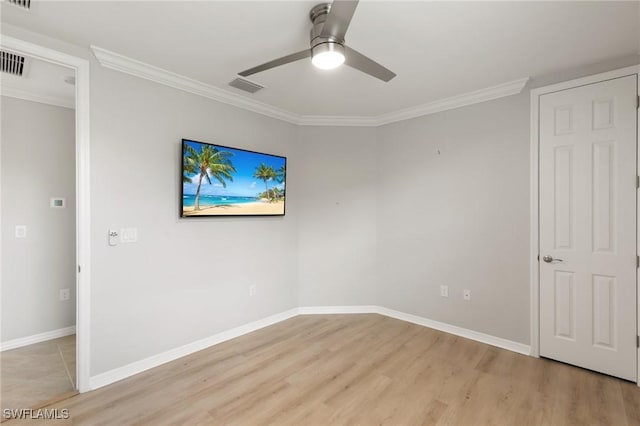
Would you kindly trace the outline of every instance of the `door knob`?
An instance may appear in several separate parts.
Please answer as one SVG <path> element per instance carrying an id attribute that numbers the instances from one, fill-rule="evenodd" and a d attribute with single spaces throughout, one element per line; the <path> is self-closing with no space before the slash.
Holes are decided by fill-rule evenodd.
<path id="1" fill-rule="evenodd" d="M 550 255 L 546 255 L 543 257 L 543 261 L 547 262 L 545 263 L 550 263 L 561 262 L 564 260 L 560 259 L 555 259 L 551 256 Z"/>

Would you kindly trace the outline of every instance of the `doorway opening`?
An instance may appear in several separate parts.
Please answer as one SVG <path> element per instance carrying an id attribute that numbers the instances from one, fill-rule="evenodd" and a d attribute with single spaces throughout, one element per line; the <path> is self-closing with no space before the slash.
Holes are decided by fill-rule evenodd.
<path id="1" fill-rule="evenodd" d="M 89 120 L 89 64 L 87 60 L 8 36 L 3 35 L 0 41 L 0 49 L 7 54 L 20 56 L 52 66 L 62 67 L 68 71 L 66 85 L 70 86 L 75 98 L 72 112 L 73 122 L 71 132 L 75 138 L 75 144 L 70 148 L 73 158 L 70 167 L 75 176 L 70 197 L 54 191 L 46 197 L 47 213 L 63 215 L 71 212 L 75 214 L 75 225 L 69 233 L 75 234 L 71 238 L 75 244 L 75 254 L 70 262 L 72 270 L 64 285 L 54 291 L 55 301 L 52 305 L 70 303 L 75 317 L 75 330 L 76 340 L 75 349 L 69 347 L 66 341 L 56 342 L 62 357 L 66 360 L 66 377 L 76 390 L 83 392 L 91 390 L 90 381 L 89 351 L 90 345 L 90 243 Z M 31 237 L 41 236 L 37 225 L 31 227 L 26 223 L 5 220 L 3 203 L 3 214 L 0 218 L 0 224 L 3 230 L 3 240 L 10 238 L 16 241 L 20 239 L 26 242 Z M 15 335 L 0 336 L 4 352 L 6 342 L 27 347 L 29 337 L 45 338 L 49 337 L 73 339 L 71 336 L 74 330 L 67 325 L 57 329 L 54 324 L 54 333 L 47 335 L 46 331 L 19 337 Z M 45 181 L 50 177 L 37 174 L 37 170 L 30 171 L 27 166 L 23 178 Z M 2 283 L 4 301 L 12 294 L 4 290 L 6 278 L 3 271 Z M 16 304 L 28 307 L 31 300 L 16 300 Z M 23 102 L 30 102 L 14 98 L 7 102 Z M 0 263 L 4 260 L 5 254 L 4 249 L 0 254 Z M 12 183 L 2 180 L 3 189 Z M 48 276 L 38 277 L 38 281 L 47 281 Z M 31 123 L 32 127 L 37 127 L 39 123 Z M 4 122 L 5 111 L 1 113 Z M 76 201 L 72 207 L 69 201 Z M 30 117 L 21 117 L 26 121 Z M 71 359 L 75 359 L 75 368 Z M 48 255 L 55 256 L 56 252 Z M 0 268 L 5 269 L 1 263 Z"/>
<path id="2" fill-rule="evenodd" d="M 75 136 L 75 70 L 26 56 L 0 51 L 2 78 L 0 85 L 2 118 L 1 170 L 2 192 L 1 215 L 5 226 L 2 238 L 2 351 L 0 355 L 2 378 L 2 409 L 32 408 L 71 393 L 76 389 L 76 255 Z"/>

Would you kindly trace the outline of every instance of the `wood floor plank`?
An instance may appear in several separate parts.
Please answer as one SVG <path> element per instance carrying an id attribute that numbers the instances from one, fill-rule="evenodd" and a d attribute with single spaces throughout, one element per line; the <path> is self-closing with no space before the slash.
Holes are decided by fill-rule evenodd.
<path id="1" fill-rule="evenodd" d="M 619 385 L 621 390 L 627 423 L 629 426 L 640 425 L 640 395 L 638 391 L 638 388 L 635 384 L 626 382 L 620 382 Z"/>
<path id="2" fill-rule="evenodd" d="M 545 359 L 536 359 L 405 322 L 373 314 L 360 315 L 319 315 L 299 316 L 188 356 L 103 388 L 56 403 L 47 408 L 69 408 L 72 419 L 53 424 L 94 425 L 296 425 L 426 425 L 449 426 L 503 425 L 507 426 L 640 425 L 640 390 L 635 384 Z M 48 423 L 38 420 L 6 423 L 43 425 Z"/>

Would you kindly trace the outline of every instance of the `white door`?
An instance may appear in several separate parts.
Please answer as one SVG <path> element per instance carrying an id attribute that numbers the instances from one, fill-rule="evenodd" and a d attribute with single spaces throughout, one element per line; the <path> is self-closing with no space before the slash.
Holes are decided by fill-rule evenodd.
<path id="1" fill-rule="evenodd" d="M 539 145 L 540 289 L 540 355 L 636 382 L 636 180 L 637 76 L 633 75 L 543 95 L 540 99 Z"/>

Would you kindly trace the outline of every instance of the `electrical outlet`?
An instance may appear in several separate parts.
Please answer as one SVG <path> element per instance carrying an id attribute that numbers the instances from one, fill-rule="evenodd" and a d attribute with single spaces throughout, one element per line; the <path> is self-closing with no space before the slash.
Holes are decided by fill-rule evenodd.
<path id="1" fill-rule="evenodd" d="M 70 289 L 66 288 L 68 289 L 60 289 L 59 292 L 59 300 L 62 301 L 66 301 L 70 299 Z"/>
<path id="2" fill-rule="evenodd" d="M 254 284 L 249 287 L 249 296 L 255 296 L 257 291 L 257 286 Z"/>
<path id="3" fill-rule="evenodd" d="M 444 298 L 448 298 L 449 294 L 448 290 L 448 286 L 446 285 L 440 285 L 440 296 Z"/>
<path id="4" fill-rule="evenodd" d="M 469 289 L 465 289 L 463 293 L 463 299 L 468 301 L 471 300 L 471 290 Z"/>
<path id="5" fill-rule="evenodd" d="M 18 238 L 26 238 L 27 236 L 27 226 L 25 225 L 16 225 L 15 228 L 15 237 Z"/>

